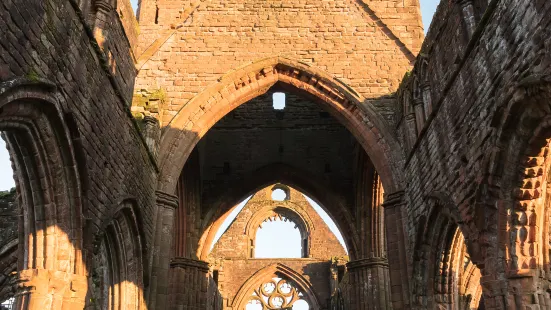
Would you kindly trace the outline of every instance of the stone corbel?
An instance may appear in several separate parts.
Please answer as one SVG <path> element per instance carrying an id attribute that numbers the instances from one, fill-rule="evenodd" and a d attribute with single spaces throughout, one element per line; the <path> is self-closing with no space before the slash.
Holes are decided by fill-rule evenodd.
<path id="1" fill-rule="evenodd" d="M 94 4 L 94 7 L 97 13 L 109 14 L 109 13 L 113 11 L 113 7 L 109 0 L 96 0 Z"/>

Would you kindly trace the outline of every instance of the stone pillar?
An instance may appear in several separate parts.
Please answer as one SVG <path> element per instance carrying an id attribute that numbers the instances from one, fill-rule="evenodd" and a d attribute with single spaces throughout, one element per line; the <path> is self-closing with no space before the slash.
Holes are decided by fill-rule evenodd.
<path id="1" fill-rule="evenodd" d="M 384 208 L 387 244 L 387 248 L 391 286 L 391 300 L 393 309 L 410 309 L 410 301 L 407 257 L 406 248 L 406 243 L 404 227 L 405 204 L 403 190 L 386 195 L 383 205 Z"/>
<path id="2" fill-rule="evenodd" d="M 349 278 L 349 286 L 348 301 L 351 309 L 390 309 L 390 292 L 388 266 L 385 240 L 384 215 L 382 204 L 384 191 L 379 176 L 369 158 L 363 149 L 358 149 L 357 162 L 355 168 L 355 208 L 356 226 L 359 238 L 359 247 L 354 256 L 355 260 L 348 263 L 347 267 Z"/>
<path id="3" fill-rule="evenodd" d="M 151 277 L 150 286 L 147 297 L 149 309 L 166 309 L 167 305 L 167 298 L 169 278 L 169 273 L 170 259 L 172 256 L 172 240 L 175 210 L 178 205 L 178 197 L 174 195 L 169 194 L 159 191 L 156 192 L 157 200 L 155 226 L 155 233 L 151 262 Z"/>
<path id="4" fill-rule="evenodd" d="M 200 237 L 201 219 L 201 191 L 199 154 L 196 149 L 190 154 L 180 176 L 177 189 L 179 201 L 179 205 L 176 216 L 176 224 L 174 232 L 175 237 L 174 256 L 179 257 L 186 257 L 194 259 L 198 259 L 197 251 Z"/>
<path id="5" fill-rule="evenodd" d="M 388 263 L 386 258 L 373 258 L 363 259 L 352 261 L 347 264 L 351 289 L 350 296 L 350 301 L 351 309 L 359 310 L 376 309 L 390 309 L 390 288 L 388 268 Z"/>
<path id="6" fill-rule="evenodd" d="M 206 262 L 183 257 L 176 257 L 171 260 L 170 267 L 170 281 L 169 302 L 166 308 L 157 308 L 160 309 L 170 309 L 203 310 L 207 308 L 208 284 L 208 280 L 209 264 Z"/>
<path id="7" fill-rule="evenodd" d="M 424 107 L 425 119 L 428 119 L 433 110 L 432 103 L 430 88 L 430 84 L 428 82 L 424 82 L 422 86 L 422 92 Z"/>
<path id="8" fill-rule="evenodd" d="M 83 309 L 85 305 L 85 301 L 88 285 L 88 280 L 86 276 L 66 273 L 66 272 L 41 269 L 27 269 L 19 272 L 17 282 L 16 303 L 14 309 L 24 310 L 31 309 Z"/>
<path id="9" fill-rule="evenodd" d="M 421 133 L 424 126 L 425 121 L 424 104 L 422 98 L 419 98 L 414 100 L 414 107 L 416 122 L 417 128 L 417 132 L 418 136 Z"/>
<path id="10" fill-rule="evenodd" d="M 458 4 L 461 8 L 461 16 L 463 20 L 469 39 L 472 37 L 476 28 L 476 22 L 472 0 L 456 0 Z"/>
<path id="11" fill-rule="evenodd" d="M 109 23 L 110 16 L 113 11 L 113 7 L 111 5 L 110 1 L 106 0 L 95 0 L 95 16 L 92 16 L 94 36 L 96 39 L 100 48 L 104 49 L 104 44 L 106 40 L 107 35 L 106 30 L 107 32 L 107 27 Z"/>
<path id="12" fill-rule="evenodd" d="M 416 124 L 415 116 L 414 112 L 406 115 L 405 119 L 406 125 L 406 137 L 408 145 L 408 149 L 407 152 L 411 150 L 415 144 L 418 136 Z"/>

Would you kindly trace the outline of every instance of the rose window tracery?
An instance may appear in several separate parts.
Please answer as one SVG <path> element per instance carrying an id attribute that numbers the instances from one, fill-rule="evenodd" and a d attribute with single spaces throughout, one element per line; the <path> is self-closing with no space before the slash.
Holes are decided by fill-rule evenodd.
<path id="1" fill-rule="evenodd" d="M 246 306 L 246 310 L 263 310 L 282 309 L 305 310 L 309 310 L 308 302 L 304 299 L 304 295 L 291 283 L 281 278 L 273 278 L 273 279 L 260 285 L 252 294 Z"/>

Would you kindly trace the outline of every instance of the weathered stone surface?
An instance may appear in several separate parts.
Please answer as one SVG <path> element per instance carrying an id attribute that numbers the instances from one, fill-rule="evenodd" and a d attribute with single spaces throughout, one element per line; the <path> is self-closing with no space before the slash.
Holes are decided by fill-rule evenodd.
<path id="1" fill-rule="evenodd" d="M 476 308 L 482 301 L 487 309 L 546 309 L 551 307 L 549 186 L 551 123 L 551 2 L 542 0 L 458 0 L 441 2 L 424 44 L 417 0 L 333 0 L 230 1 L 140 0 L 139 27 L 128 1 L 87 0 L 47 1 L 3 0 L 0 5 L 0 126 L 15 168 L 17 204 L 0 202 L 0 211 L 18 215 L 0 217 L 0 300 L 18 293 L 17 309 L 142 308 L 218 309 L 231 306 L 221 301 L 229 286 L 217 287 L 206 262 L 213 233 L 236 203 L 266 185 L 281 182 L 299 188 L 324 206 L 341 229 L 352 258 L 342 282 L 321 290 L 326 299 L 333 291 L 332 306 L 353 309 L 395 309 Z M 242 257 L 224 263 L 224 277 L 235 271 L 245 279 L 249 262 L 267 274 L 300 267 L 298 262 L 265 264 Z M 284 115 L 271 111 L 270 94 L 276 90 L 288 93 L 289 105 Z M 320 241 L 315 248 L 340 252 Z M 278 141 L 277 132 L 285 131 L 285 142 Z"/>

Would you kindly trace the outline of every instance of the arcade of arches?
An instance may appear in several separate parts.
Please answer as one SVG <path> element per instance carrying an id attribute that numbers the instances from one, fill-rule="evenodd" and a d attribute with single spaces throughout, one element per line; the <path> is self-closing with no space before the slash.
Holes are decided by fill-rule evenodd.
<path id="1" fill-rule="evenodd" d="M 3 0 L 0 4 L 0 132 L 9 153 L 13 171 L 0 171 L 0 176 L 14 175 L 15 189 L 0 194 L 0 309 L 188 309 L 192 310 L 295 309 L 365 310 L 370 309 L 551 309 L 551 1 L 539 0 L 441 0 L 425 38 L 417 0 L 141 0 L 136 15 L 129 0 Z M 256 231 L 267 220 L 293 222 L 300 233 L 300 258 L 255 258 Z M 347 253 L 302 194 L 311 198 L 328 214 L 343 237 Z M 217 242 L 215 238 L 239 203 L 252 196 Z M 273 201 L 270 195 L 272 190 L 284 191 L 286 199 Z"/>

